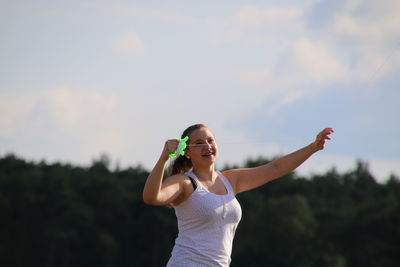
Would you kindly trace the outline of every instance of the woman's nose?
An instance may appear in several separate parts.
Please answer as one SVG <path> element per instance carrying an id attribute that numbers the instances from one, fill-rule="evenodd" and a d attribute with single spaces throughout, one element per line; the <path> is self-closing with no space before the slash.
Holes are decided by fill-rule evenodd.
<path id="1" fill-rule="evenodd" d="M 205 146 L 208 150 L 209 149 L 212 147 L 212 144 L 208 142 L 206 142 Z"/>

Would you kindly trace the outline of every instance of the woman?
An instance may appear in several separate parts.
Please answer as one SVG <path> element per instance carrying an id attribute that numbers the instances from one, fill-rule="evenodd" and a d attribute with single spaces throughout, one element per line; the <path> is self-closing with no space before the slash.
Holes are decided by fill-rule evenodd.
<path id="1" fill-rule="evenodd" d="M 231 259 L 232 243 L 237 225 L 241 217 L 241 208 L 235 197 L 236 194 L 253 189 L 290 172 L 294 170 L 313 154 L 324 148 L 326 140 L 330 140 L 329 134 L 333 133 L 333 128 L 327 128 L 320 132 L 313 143 L 297 151 L 255 168 L 247 168 L 227 170 L 221 173 L 215 170 L 215 166 L 218 155 L 218 148 L 213 133 L 204 124 L 196 124 L 188 128 L 183 132 L 182 137 L 188 136 L 189 138 L 184 156 L 179 156 L 173 163 L 171 176 L 163 181 L 164 170 L 169 158 L 169 153 L 177 151 L 179 141 L 172 139 L 165 142 L 164 148 L 158 161 L 149 176 L 144 187 L 143 198 L 145 203 L 153 205 L 166 205 L 174 207 L 178 222 L 178 235 L 167 267 L 211 266 L 229 266 Z"/>

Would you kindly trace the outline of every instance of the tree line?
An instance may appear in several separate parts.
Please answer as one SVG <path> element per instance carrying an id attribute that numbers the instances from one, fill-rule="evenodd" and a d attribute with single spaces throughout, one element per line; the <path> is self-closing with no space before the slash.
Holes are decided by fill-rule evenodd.
<path id="1" fill-rule="evenodd" d="M 62 163 L 31 162 L 11 154 L 0 157 L 0 266 L 5 267 L 91 267 L 154 267 L 165 266 L 177 235 L 176 219 L 172 208 L 145 205 L 142 200 L 142 190 L 149 171 L 139 165 L 123 169 L 110 167 L 110 161 L 106 156 L 102 156 L 86 167 Z M 334 168 L 323 174 L 301 177 L 294 172 L 254 190 L 236 195 L 244 212 L 234 240 L 231 267 L 259 266 L 290 267 L 369 267 L 400 266 L 400 180 L 394 174 L 384 183 L 378 183 L 369 171 L 367 162 L 358 161 L 352 170 L 339 174 Z M 222 169 L 238 167 L 252 167 L 268 162 L 265 157 L 246 160 L 242 166 L 227 166 Z"/>

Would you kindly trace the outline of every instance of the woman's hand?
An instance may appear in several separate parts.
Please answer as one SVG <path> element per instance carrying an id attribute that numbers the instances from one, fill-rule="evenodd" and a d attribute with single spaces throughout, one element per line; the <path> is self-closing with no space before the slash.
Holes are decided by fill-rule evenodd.
<path id="1" fill-rule="evenodd" d="M 169 158 L 169 154 L 171 153 L 175 153 L 176 152 L 178 148 L 179 142 L 177 139 L 170 139 L 166 141 L 164 147 L 162 154 L 162 157 L 166 160 L 170 159 Z"/>
<path id="2" fill-rule="evenodd" d="M 175 139 L 170 139 L 166 141 L 160 157 L 147 179 L 145 185 L 143 192 L 143 199 L 145 203 L 152 205 L 166 205 L 172 203 L 182 192 L 182 184 L 179 179 L 180 177 L 176 177 L 173 179 L 167 179 L 165 183 L 163 183 L 163 179 L 165 166 L 169 158 L 169 153 L 174 152 L 178 149 L 179 141 Z"/>
<path id="3" fill-rule="evenodd" d="M 315 140 L 312 145 L 314 146 L 317 151 L 320 150 L 324 149 L 325 144 L 326 140 L 331 140 L 330 135 L 330 134 L 334 133 L 334 130 L 331 128 L 326 128 L 323 130 L 317 135 Z"/>

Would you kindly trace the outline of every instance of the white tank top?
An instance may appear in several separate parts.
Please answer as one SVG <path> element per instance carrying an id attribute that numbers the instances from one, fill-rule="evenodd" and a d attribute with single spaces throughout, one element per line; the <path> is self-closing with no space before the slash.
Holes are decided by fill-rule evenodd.
<path id="1" fill-rule="evenodd" d="M 237 226 L 241 218 L 241 207 L 235 197 L 233 189 L 229 181 L 219 171 L 218 174 L 228 193 L 224 195 L 218 195 L 208 191 L 201 183 L 193 172 L 188 172 L 184 174 L 194 179 L 196 183 L 197 187 L 187 200 L 174 207 L 178 223 L 178 235 L 169 261 L 167 267 L 192 267 L 207 266 L 212 267 L 219 266 L 228 267 L 231 261 L 232 243 Z"/>

